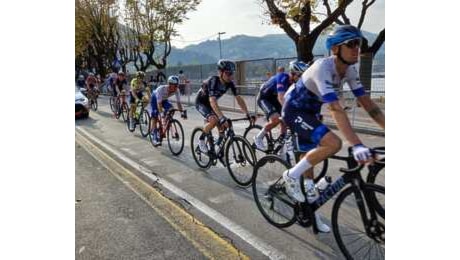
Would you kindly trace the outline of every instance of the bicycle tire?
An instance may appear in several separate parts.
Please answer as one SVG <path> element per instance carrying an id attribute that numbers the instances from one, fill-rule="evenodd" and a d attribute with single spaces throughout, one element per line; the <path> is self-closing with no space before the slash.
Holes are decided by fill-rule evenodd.
<path id="1" fill-rule="evenodd" d="M 93 111 L 97 111 L 98 105 L 97 98 L 95 99 L 93 98 L 91 103 L 91 107 Z"/>
<path id="2" fill-rule="evenodd" d="M 256 161 L 259 158 L 261 158 L 267 154 L 267 151 L 260 150 L 256 148 L 253 137 L 261 131 L 263 127 L 259 125 L 252 125 L 246 129 L 243 136 L 251 145 L 252 150 L 253 150 L 256 157 Z M 264 143 L 267 148 L 268 145 L 268 141 L 266 135 L 264 138 Z"/>
<path id="3" fill-rule="evenodd" d="M 178 156 L 183 151 L 184 145 L 184 133 L 183 128 L 181 124 L 178 120 L 174 119 L 172 119 L 169 123 L 166 130 L 167 131 L 167 135 L 168 145 L 169 149 L 173 155 Z M 172 140 L 175 139 L 179 140 L 178 143 L 179 144 L 178 149 L 174 148 L 173 145 Z M 171 136 L 175 134 L 175 136 Z M 172 130 L 172 132 L 169 131 Z"/>
<path id="4" fill-rule="evenodd" d="M 376 214 L 373 205 L 369 205 L 366 194 L 373 193 L 380 193 L 383 197 L 381 197 L 384 201 L 384 186 L 363 183 L 360 190 L 354 186 L 348 187 L 339 195 L 334 204 L 332 212 L 332 226 L 335 239 L 343 255 L 348 259 L 364 259 L 368 257 L 371 259 L 385 259 L 384 252 L 385 248 L 384 243 L 384 215 Z M 351 246 L 358 241 L 362 241 L 362 237 L 354 238 L 361 233 L 371 242 L 365 242 L 366 246 L 374 241 L 375 245 L 371 245 L 364 256 L 358 254 L 364 246 L 359 247 L 355 245 Z M 364 227 L 363 218 L 371 222 L 374 229 L 374 238 L 370 237 L 366 232 Z M 366 198 L 363 200 L 357 200 L 356 193 L 360 193 Z M 372 255 L 372 250 L 376 244 L 376 249 L 375 256 Z M 374 221 L 369 220 L 369 215 L 378 221 Z M 339 225 L 338 220 L 345 222 Z M 357 230 L 363 228 L 365 232 Z M 381 254 L 381 258 L 376 256 Z M 361 212 L 365 213 L 363 217 Z M 349 201 L 345 201 L 348 197 Z M 346 233 L 347 231 L 352 233 Z"/>
<path id="5" fill-rule="evenodd" d="M 277 156 L 275 155 L 267 155 L 260 159 L 256 164 L 254 168 L 252 183 L 253 194 L 257 207 L 265 219 L 271 224 L 279 228 L 283 228 L 291 226 L 297 221 L 298 209 L 297 204 L 287 195 L 283 186 L 284 182 L 282 178 L 282 172 L 289 168 L 286 162 Z"/>
<path id="6" fill-rule="evenodd" d="M 122 106 L 121 111 L 121 115 L 124 122 L 126 122 L 128 119 L 129 112 L 129 108 L 127 104 L 125 103 L 123 103 Z"/>
<path id="7" fill-rule="evenodd" d="M 243 187 L 247 187 L 251 184 L 253 172 L 253 167 L 256 161 L 255 156 L 250 144 L 243 136 L 235 136 L 227 141 L 225 149 L 225 161 L 227 169 L 230 175 L 235 182 L 239 185 Z M 233 159 L 233 161 L 230 160 Z"/>
<path id="8" fill-rule="evenodd" d="M 206 153 L 201 152 L 199 148 L 198 143 L 199 138 L 203 132 L 203 130 L 201 127 L 197 127 L 193 129 L 191 137 L 191 143 L 190 145 L 192 154 L 194 159 L 196 163 L 200 168 L 207 169 L 211 166 L 213 160 L 210 158 L 209 153 L 210 152 Z M 208 151 L 209 149 L 209 144 L 208 146 Z"/>
<path id="9" fill-rule="evenodd" d="M 150 132 L 150 116 L 148 112 L 148 111 L 143 108 L 141 108 L 139 119 L 139 126 L 141 134 L 143 137 L 147 137 L 147 136 Z"/>
<path id="10" fill-rule="evenodd" d="M 109 104 L 112 112 L 115 113 L 116 110 L 115 105 L 114 98 L 112 95 L 109 99 Z"/>
<path id="11" fill-rule="evenodd" d="M 127 128 L 129 132 L 134 132 L 136 127 L 136 124 L 135 123 L 133 124 L 134 126 L 133 125 L 132 129 L 130 124 L 131 118 L 130 113 L 128 113 L 126 122 Z"/>
<path id="12" fill-rule="evenodd" d="M 121 108 L 122 110 L 122 108 L 118 99 L 117 100 L 115 103 L 115 108 L 116 112 L 114 112 L 115 118 L 118 119 L 120 118 L 122 112 Z"/>

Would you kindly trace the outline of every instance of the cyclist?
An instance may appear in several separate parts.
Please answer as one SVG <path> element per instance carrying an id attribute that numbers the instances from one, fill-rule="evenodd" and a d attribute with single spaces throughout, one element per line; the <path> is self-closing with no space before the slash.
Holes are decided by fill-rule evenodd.
<path id="1" fill-rule="evenodd" d="M 93 98 L 97 98 L 97 80 L 94 74 L 93 73 L 89 73 L 88 77 L 86 79 L 85 83 L 87 87 L 88 95 L 89 97 Z"/>
<path id="2" fill-rule="evenodd" d="M 145 86 L 143 80 L 145 73 L 141 71 L 137 71 L 135 77 L 131 80 L 130 99 L 130 112 L 129 110 L 130 126 L 132 128 L 134 128 L 134 114 L 136 110 L 138 101 L 143 99 L 143 93 Z"/>
<path id="3" fill-rule="evenodd" d="M 182 111 L 182 106 L 180 100 L 180 95 L 178 87 L 179 83 L 179 77 L 172 74 L 167 81 L 168 85 L 162 85 L 152 92 L 150 100 L 151 114 L 150 129 L 152 129 L 151 134 L 154 146 L 160 144 L 158 130 L 156 127 L 156 123 L 159 118 L 160 113 L 164 117 L 167 113 L 174 106 L 167 99 L 175 94 L 178 109 Z M 185 115 L 183 113 L 181 117 L 185 119 Z"/>
<path id="4" fill-rule="evenodd" d="M 76 82 L 76 85 L 80 88 L 84 88 L 86 83 L 85 84 L 85 79 L 84 75 L 80 74 Z"/>
<path id="5" fill-rule="evenodd" d="M 120 94 L 126 89 L 127 85 L 127 81 L 124 72 L 120 70 L 117 74 L 117 78 L 113 81 L 113 93 L 114 97 L 120 98 Z M 118 100 L 121 102 L 118 104 L 121 104 L 122 100 Z"/>
<path id="6" fill-rule="evenodd" d="M 235 63 L 229 60 L 222 59 L 217 62 L 218 76 L 212 76 L 205 81 L 202 86 L 197 95 L 195 103 L 198 111 L 208 122 L 203 129 L 203 133 L 199 138 L 199 147 L 202 152 L 209 152 L 205 140 L 206 134 L 207 136 L 217 124 L 219 125 L 220 137 L 217 143 L 221 140 L 224 127 L 228 126 L 227 121 L 228 119 L 224 116 L 219 107 L 217 100 L 230 89 L 235 97 L 236 101 L 243 112 L 252 120 L 254 119 L 249 115 L 247 107 L 243 98 L 236 93 L 236 88 L 233 80 L 233 75 L 236 69 Z"/>
<path id="7" fill-rule="evenodd" d="M 343 25 L 335 28 L 326 40 L 326 48 L 333 52 L 331 56 L 318 60 L 305 71 L 295 85 L 285 93 L 285 102 L 282 109 L 282 117 L 284 121 L 298 136 L 298 150 L 309 153 L 304 154 L 296 165 L 282 174 L 288 194 L 298 201 L 306 201 L 300 187 L 300 176 L 304 174 L 306 178 L 306 193 L 308 202 L 314 201 L 316 196 L 311 168 L 325 159 L 339 151 L 342 145 L 341 139 L 324 125 L 317 117 L 320 112 L 322 104 L 326 103 L 339 129 L 347 140 L 353 147 L 354 158 L 360 163 L 368 162 L 372 159 L 370 150 L 362 142 L 353 130 L 346 113 L 340 104 L 334 89 L 340 88 L 346 81 L 358 101 L 373 119 L 383 128 L 385 127 L 385 116 L 379 108 L 365 92 L 364 88 L 359 79 L 359 74 L 355 65 L 358 61 L 361 41 L 363 36 L 359 29 L 350 25 Z M 318 229 L 323 232 L 329 232 L 330 228 L 322 222 L 318 215 L 316 215 Z"/>
<path id="8" fill-rule="evenodd" d="M 280 123 L 280 116 L 282 104 L 284 103 L 284 95 L 291 84 L 296 82 L 302 73 L 307 69 L 308 65 L 301 61 L 291 61 L 289 64 L 290 73 L 285 73 L 284 70 L 280 71 L 261 86 L 257 99 L 258 106 L 262 109 L 265 114 L 267 121 L 268 121 L 259 133 L 254 137 L 254 141 L 258 149 L 266 150 L 263 140 L 265 134 Z M 283 122 L 281 122 L 281 134 L 285 136 L 286 128 Z"/>

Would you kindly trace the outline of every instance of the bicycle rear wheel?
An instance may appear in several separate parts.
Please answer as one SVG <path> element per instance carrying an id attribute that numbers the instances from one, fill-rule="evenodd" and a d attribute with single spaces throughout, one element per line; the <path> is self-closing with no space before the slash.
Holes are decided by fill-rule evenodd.
<path id="1" fill-rule="evenodd" d="M 277 227 L 282 228 L 290 226 L 296 222 L 296 216 L 298 213 L 298 208 L 296 204 L 286 193 L 284 186 L 284 181 L 282 178 L 282 173 L 289 168 L 288 167 L 287 163 L 277 156 L 273 155 L 267 155 L 259 160 L 255 166 L 253 175 L 252 184 L 254 199 L 259 210 L 267 221 L 271 224 Z"/>
<path id="2" fill-rule="evenodd" d="M 385 259 L 385 216 L 377 213 L 373 204 L 368 198 L 366 194 L 373 193 L 380 203 L 384 208 L 384 187 L 371 184 L 363 184 L 361 192 L 357 187 L 352 186 L 347 188 L 339 195 L 334 204 L 332 214 L 332 225 L 334 236 L 341 251 L 347 259 Z M 367 231 L 365 226 L 368 226 Z"/>
<path id="3" fill-rule="evenodd" d="M 167 127 L 167 134 L 168 146 L 172 154 L 176 156 L 180 154 L 182 152 L 184 145 L 184 133 L 183 128 L 181 124 L 178 120 L 174 119 L 172 119 Z"/>
<path id="4" fill-rule="evenodd" d="M 150 127 L 150 123 L 149 125 L 150 119 L 150 117 L 148 111 L 144 109 L 141 109 L 141 111 L 139 121 L 139 125 L 141 134 L 143 137 L 147 137 L 147 135 L 151 132 L 149 131 Z"/>
<path id="5" fill-rule="evenodd" d="M 206 169 L 210 167 L 212 162 L 212 158 L 209 156 L 209 152 L 205 153 L 200 150 L 198 143 L 199 138 L 202 134 L 204 130 L 200 127 L 196 127 L 192 132 L 190 148 L 191 147 L 193 157 L 195 161 L 200 168 L 202 168 Z M 210 151 L 209 143 L 206 136 L 205 141 L 208 146 L 208 151 Z"/>
<path id="6" fill-rule="evenodd" d="M 230 175 L 237 184 L 241 186 L 246 187 L 250 185 L 251 183 L 253 173 L 254 165 L 256 161 L 256 158 L 249 142 L 241 136 L 235 136 L 227 142 L 225 149 L 225 158 L 226 166 L 228 170 Z"/>

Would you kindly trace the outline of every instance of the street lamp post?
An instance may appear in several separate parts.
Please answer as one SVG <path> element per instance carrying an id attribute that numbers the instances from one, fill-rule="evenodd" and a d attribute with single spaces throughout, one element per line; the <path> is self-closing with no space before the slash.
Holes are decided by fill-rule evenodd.
<path id="1" fill-rule="evenodd" d="M 218 32 L 219 47 L 220 55 L 220 59 L 222 59 L 221 42 L 221 37 L 219 37 L 223 34 L 225 34 L 225 32 Z"/>

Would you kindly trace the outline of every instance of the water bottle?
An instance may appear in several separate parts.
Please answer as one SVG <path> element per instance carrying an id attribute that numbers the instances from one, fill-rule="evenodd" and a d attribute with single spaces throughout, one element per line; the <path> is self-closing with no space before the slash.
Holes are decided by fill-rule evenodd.
<path id="1" fill-rule="evenodd" d="M 321 178 L 316 185 L 316 187 L 320 193 L 321 193 L 327 189 L 330 185 L 332 181 L 332 178 L 330 176 L 326 176 L 322 178 Z"/>

